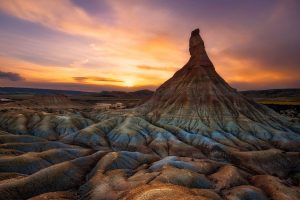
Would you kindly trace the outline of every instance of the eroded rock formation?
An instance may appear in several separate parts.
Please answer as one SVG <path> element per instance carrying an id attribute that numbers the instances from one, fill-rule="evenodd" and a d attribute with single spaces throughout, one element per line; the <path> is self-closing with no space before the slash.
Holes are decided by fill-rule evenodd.
<path id="1" fill-rule="evenodd" d="M 187 64 L 170 79 L 160 86 L 148 101 L 134 109 L 99 112 L 71 111 L 59 113 L 51 113 L 33 109 L 11 109 L 0 112 L 0 126 L 2 130 L 0 134 L 0 199 L 106 199 L 110 200 L 153 199 L 258 200 L 277 199 L 300 200 L 300 133 L 299 125 L 291 123 L 284 117 L 271 110 L 248 99 L 229 86 L 217 73 L 205 50 L 205 46 L 197 28 L 192 32 L 189 43 L 190 58 Z"/>

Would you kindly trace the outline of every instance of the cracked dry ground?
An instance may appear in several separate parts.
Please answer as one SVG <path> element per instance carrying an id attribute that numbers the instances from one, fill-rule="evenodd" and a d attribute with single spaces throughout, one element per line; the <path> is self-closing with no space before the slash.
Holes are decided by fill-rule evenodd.
<path id="1" fill-rule="evenodd" d="M 57 114 L 31 110 L 13 110 L 0 113 L 0 123 L 2 128 L 9 132 L 0 131 L 0 199 L 119 199 L 194 199 L 263 200 L 267 199 L 280 200 L 286 199 L 293 200 L 300 199 L 299 183 L 300 179 L 299 165 L 300 161 L 299 152 L 295 151 L 284 151 L 267 142 L 260 136 L 253 134 L 251 138 L 244 138 L 240 135 L 215 133 L 211 134 L 197 134 L 182 130 L 173 131 L 153 124 L 143 118 L 129 114 L 124 114 L 117 117 L 109 117 L 104 113 L 65 112 L 65 114 Z"/>

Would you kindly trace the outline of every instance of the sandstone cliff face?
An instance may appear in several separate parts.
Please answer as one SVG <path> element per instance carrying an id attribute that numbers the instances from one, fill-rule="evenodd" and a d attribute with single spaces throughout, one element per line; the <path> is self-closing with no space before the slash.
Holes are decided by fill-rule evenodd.
<path id="1" fill-rule="evenodd" d="M 8 110 L 0 112 L 0 128 L 7 131 L 0 131 L 0 199 L 103 199 L 107 200 L 124 199 L 155 199 L 256 200 L 279 199 L 296 200 L 300 199 L 300 138 L 299 125 L 290 123 L 283 117 L 269 109 L 246 98 L 228 85 L 217 73 L 205 50 L 204 43 L 197 28 L 191 35 L 189 49 L 191 57 L 187 64 L 162 85 L 148 101 L 135 109 L 108 111 L 100 112 L 96 110 L 88 113 L 83 110 L 58 113 L 49 113 L 36 109 L 22 109 Z M 55 104 L 56 100 L 44 100 L 48 104 Z"/>

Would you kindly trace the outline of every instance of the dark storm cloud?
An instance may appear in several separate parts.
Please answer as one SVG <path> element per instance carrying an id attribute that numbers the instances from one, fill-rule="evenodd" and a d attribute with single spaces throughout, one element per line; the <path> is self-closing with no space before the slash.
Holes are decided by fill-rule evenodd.
<path id="1" fill-rule="evenodd" d="M 7 72 L 0 71 L 0 79 L 6 79 L 12 81 L 19 81 L 26 80 L 17 73 Z"/>

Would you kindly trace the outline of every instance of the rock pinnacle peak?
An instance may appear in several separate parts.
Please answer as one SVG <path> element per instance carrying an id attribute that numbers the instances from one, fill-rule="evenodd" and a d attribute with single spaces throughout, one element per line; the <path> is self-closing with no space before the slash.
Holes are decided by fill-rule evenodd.
<path id="1" fill-rule="evenodd" d="M 214 68 L 214 67 L 207 54 L 205 48 L 204 42 L 200 35 L 200 30 L 197 28 L 191 32 L 191 35 L 189 41 L 189 51 L 191 56 L 190 63 L 189 62 L 190 67 L 207 67 Z"/>
<path id="2" fill-rule="evenodd" d="M 191 32 L 191 36 L 189 42 L 189 47 L 190 55 L 193 57 L 198 57 L 202 54 L 206 54 L 205 49 L 204 43 L 200 35 L 200 30 L 198 29 L 196 29 Z"/>
<path id="3" fill-rule="evenodd" d="M 200 29 L 198 28 L 196 29 L 191 32 L 191 36 L 195 36 L 199 35 L 200 31 Z"/>
<path id="4" fill-rule="evenodd" d="M 275 129 L 272 134 L 279 130 L 284 130 L 293 126 L 285 127 L 287 122 L 279 115 L 275 113 L 271 110 L 245 97 L 239 93 L 228 84 L 225 81 L 216 71 L 206 52 L 204 43 L 199 33 L 199 28 L 191 32 L 189 43 L 189 49 L 191 56 L 187 63 L 168 80 L 160 86 L 149 100 L 139 107 L 140 111 L 145 113 L 149 121 L 155 122 L 157 124 L 166 124 L 178 126 L 184 130 L 188 130 L 193 132 L 210 133 L 214 131 L 238 133 L 239 132 L 244 133 L 248 131 L 250 134 L 254 132 L 263 132 L 267 130 Z M 292 147 L 298 150 L 299 146 L 296 145 Z M 292 142 L 288 144 L 293 146 Z M 284 143 L 280 143 L 284 147 Z"/>

